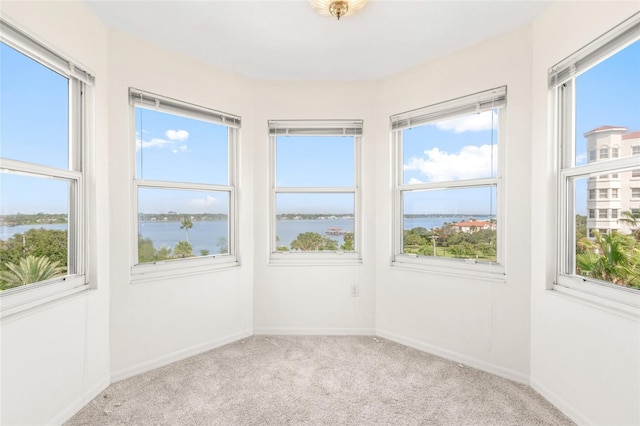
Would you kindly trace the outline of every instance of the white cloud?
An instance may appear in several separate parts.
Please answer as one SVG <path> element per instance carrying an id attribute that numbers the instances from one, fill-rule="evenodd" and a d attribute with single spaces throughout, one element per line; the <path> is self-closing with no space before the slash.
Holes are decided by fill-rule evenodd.
<path id="1" fill-rule="evenodd" d="M 140 148 L 163 147 L 167 147 L 173 143 L 164 139 L 157 138 L 153 138 L 150 140 L 143 140 L 138 137 L 136 140 L 136 149 L 139 150 Z"/>
<path id="2" fill-rule="evenodd" d="M 497 119 L 492 119 L 493 111 L 486 111 L 484 112 L 455 118 L 435 123 L 436 127 L 440 130 L 449 131 L 453 131 L 456 133 L 461 133 L 469 131 L 481 131 L 490 130 L 497 127 Z"/>
<path id="3" fill-rule="evenodd" d="M 209 195 L 203 198 L 198 198 L 192 199 L 188 202 L 190 206 L 201 208 L 210 207 L 216 204 L 218 200 L 214 197 Z"/>
<path id="4" fill-rule="evenodd" d="M 172 153 L 177 154 L 181 152 L 186 152 L 187 150 L 187 145 L 181 145 L 181 146 L 172 150 Z"/>
<path id="5" fill-rule="evenodd" d="M 479 146 L 465 146 L 457 153 L 449 153 L 436 148 L 431 149 L 424 152 L 425 157 L 413 157 L 403 167 L 405 171 L 416 171 L 421 175 L 426 177 L 428 182 L 439 181 L 471 179 L 477 178 L 488 177 L 492 169 L 495 173 L 497 169 L 497 146 L 493 145 L 493 168 L 492 166 L 492 149 L 491 145 L 483 145 Z"/>
<path id="6" fill-rule="evenodd" d="M 417 184 L 424 183 L 424 182 L 414 177 L 411 177 L 408 183 L 411 184 Z M 406 167 L 405 165 L 405 170 L 407 170 Z"/>
<path id="7" fill-rule="evenodd" d="M 576 161 L 575 159 L 576 165 L 582 165 L 587 163 L 587 154 L 585 153 L 581 153 L 576 156 Z"/>
<path id="8" fill-rule="evenodd" d="M 183 142 L 187 140 L 189 136 L 189 132 L 185 130 L 174 130 L 170 129 L 165 132 L 166 137 L 170 140 L 172 141 L 176 141 Z"/>

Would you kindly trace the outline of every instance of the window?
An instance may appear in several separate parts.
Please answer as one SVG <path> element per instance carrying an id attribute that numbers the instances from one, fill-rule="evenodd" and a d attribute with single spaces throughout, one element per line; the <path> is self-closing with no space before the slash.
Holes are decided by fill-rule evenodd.
<path id="1" fill-rule="evenodd" d="M 600 219 L 604 219 L 608 218 L 608 210 L 606 209 L 599 209 L 598 212 L 599 213 L 598 216 Z"/>
<path id="2" fill-rule="evenodd" d="M 632 171 L 632 177 L 635 178 L 640 178 L 640 169 L 636 169 Z"/>
<path id="3" fill-rule="evenodd" d="M 597 160 L 597 154 L 595 150 L 590 150 L 589 153 L 589 161 L 592 162 Z"/>
<path id="4" fill-rule="evenodd" d="M 600 159 L 608 159 L 609 157 L 609 151 L 607 147 L 602 147 L 604 148 L 600 148 Z"/>
<path id="5" fill-rule="evenodd" d="M 618 158 L 619 156 L 619 148 L 615 147 L 611 149 L 611 157 L 614 158 Z"/>
<path id="6" fill-rule="evenodd" d="M 589 209 L 589 218 L 593 219 L 594 217 L 595 219 L 595 209 Z"/>
<path id="7" fill-rule="evenodd" d="M 500 172 L 504 144 L 502 140 L 506 102 L 506 86 L 392 116 L 391 125 L 395 156 L 394 265 L 432 269 L 445 268 L 449 272 L 453 266 L 460 273 L 472 273 L 503 274 L 502 256 L 501 191 L 502 180 Z"/>
<path id="8" fill-rule="evenodd" d="M 32 305 L 88 288 L 85 240 L 85 167 L 84 154 L 87 149 L 87 113 L 93 77 L 57 54 L 25 36 L 15 28 L 0 20 L 0 106 L 1 147 L 0 152 L 0 228 L 0 296 L 2 300 L 2 315 L 8 315 Z"/>
<path id="9" fill-rule="evenodd" d="M 133 184 L 135 222 L 137 226 L 132 236 L 133 274 L 145 274 L 141 279 L 149 277 L 149 273 L 166 274 L 189 272 L 236 264 L 236 233 L 235 152 L 240 123 L 239 117 L 131 88 L 130 95 L 135 124 L 135 142 L 133 146 L 136 173 Z"/>
<path id="10" fill-rule="evenodd" d="M 611 173 L 611 178 L 613 179 L 617 179 L 619 178 L 619 174 L 617 173 L 613 173 L 612 175 Z"/>
<path id="11" fill-rule="evenodd" d="M 292 120 L 288 121 L 269 121 L 271 160 L 271 261 L 276 263 L 318 260 L 333 262 L 350 261 L 359 261 L 362 249 L 359 229 L 360 223 L 360 149 L 363 124 L 361 120 Z"/>
<path id="12" fill-rule="evenodd" d="M 633 146 L 632 149 L 632 155 L 640 155 L 640 145 L 636 146 Z"/>
<path id="13" fill-rule="evenodd" d="M 596 190 L 594 189 L 589 189 L 589 199 L 595 199 L 596 197 Z"/>
<path id="14" fill-rule="evenodd" d="M 622 207 L 619 214 L 616 208 L 611 210 L 611 218 L 624 217 L 629 208 L 629 197 L 640 197 L 640 188 L 630 188 L 629 172 L 637 167 L 637 159 L 627 153 L 640 154 L 636 149 L 623 148 L 612 159 L 584 164 L 580 161 L 595 144 L 630 143 L 630 139 L 623 136 L 640 129 L 640 116 L 627 113 L 640 110 L 640 36 L 640 15 L 637 15 L 549 70 L 549 86 L 553 95 L 556 115 L 559 154 L 558 169 L 559 242 L 557 278 L 553 289 L 589 298 L 602 297 L 601 301 L 619 308 L 636 310 L 639 306 L 640 273 L 639 242 L 632 236 L 633 229 L 619 225 L 617 220 L 606 226 L 589 217 L 586 222 L 575 220 L 593 208 L 599 209 L 598 218 L 604 218 L 613 201 L 607 199 L 609 188 L 616 204 Z M 598 182 L 598 200 L 593 200 L 593 188 L 596 184 L 595 177 L 605 173 L 622 176 L 616 181 Z"/>

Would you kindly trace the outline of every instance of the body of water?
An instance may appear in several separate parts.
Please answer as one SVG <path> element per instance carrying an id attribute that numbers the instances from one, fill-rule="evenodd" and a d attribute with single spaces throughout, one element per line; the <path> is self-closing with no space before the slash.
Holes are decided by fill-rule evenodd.
<path id="1" fill-rule="evenodd" d="M 315 232 L 335 240 L 340 244 L 344 243 L 342 235 L 326 235 L 327 231 L 332 228 L 340 229 L 345 232 L 353 232 L 354 226 L 354 219 L 329 219 L 325 220 L 277 220 L 276 233 L 279 239 L 277 246 L 289 246 L 298 234 L 305 232 Z M 207 250 L 212 254 L 219 253 L 227 244 L 227 221 L 195 221 L 188 233 L 188 240 L 193 247 L 194 254 L 199 254 L 201 250 Z M 180 222 L 149 222 L 139 222 L 139 235 L 152 240 L 155 247 L 159 248 L 163 245 L 173 248 L 179 241 L 187 239 L 187 231 L 180 228 Z M 404 230 L 419 227 L 430 229 L 442 226 L 446 222 L 458 222 L 468 219 L 468 217 L 429 217 L 425 218 L 404 218 Z M 35 225 L 5 226 L 0 226 L 0 239 L 6 240 L 18 233 L 23 233 L 32 228 L 38 228 L 62 230 L 66 229 L 66 224 Z M 488 216 L 473 216 L 478 220 L 488 220 Z"/>

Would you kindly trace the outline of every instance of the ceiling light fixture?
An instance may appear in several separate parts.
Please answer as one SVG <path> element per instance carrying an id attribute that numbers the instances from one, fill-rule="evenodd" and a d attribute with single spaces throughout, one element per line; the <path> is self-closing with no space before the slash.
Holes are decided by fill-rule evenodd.
<path id="1" fill-rule="evenodd" d="M 309 0 L 312 6 L 319 14 L 327 16 L 335 16 L 338 20 L 342 17 L 348 14 L 352 14 L 363 8 L 367 0 Z"/>

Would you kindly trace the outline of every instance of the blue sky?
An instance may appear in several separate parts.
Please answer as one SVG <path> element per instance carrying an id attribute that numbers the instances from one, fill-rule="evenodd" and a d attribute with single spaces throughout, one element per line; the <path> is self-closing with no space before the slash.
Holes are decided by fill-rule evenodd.
<path id="1" fill-rule="evenodd" d="M 0 43 L 0 153 L 2 157 L 67 168 L 67 159 L 67 79 L 47 69 Z M 174 116 L 147 109 L 136 108 L 136 162 L 139 178 L 227 184 L 227 132 L 225 127 L 193 119 Z M 491 111 L 429 125 L 404 131 L 403 179 L 405 183 L 484 177 L 494 175 L 497 158 L 495 120 L 492 128 Z M 585 160 L 583 133 L 601 125 L 625 126 L 631 131 L 640 130 L 640 41 L 577 78 L 577 163 Z M 277 155 L 277 183 L 281 186 L 353 186 L 353 138 L 279 137 Z M 67 184 L 63 182 L 46 182 L 41 179 L 3 174 L 0 190 L 0 214 L 45 212 L 50 213 L 67 213 Z M 495 191 L 486 189 L 423 192 L 406 197 L 405 208 L 406 213 L 438 213 L 487 214 L 495 210 Z M 226 193 L 207 194 L 202 192 L 149 190 L 143 192 L 140 199 L 141 211 L 151 213 L 173 210 L 186 213 L 225 212 L 229 209 Z M 318 196 L 289 195 L 278 198 L 278 212 L 353 213 L 353 196 L 327 195 Z M 586 190 L 578 188 L 576 199 L 578 212 L 585 213 Z"/>

